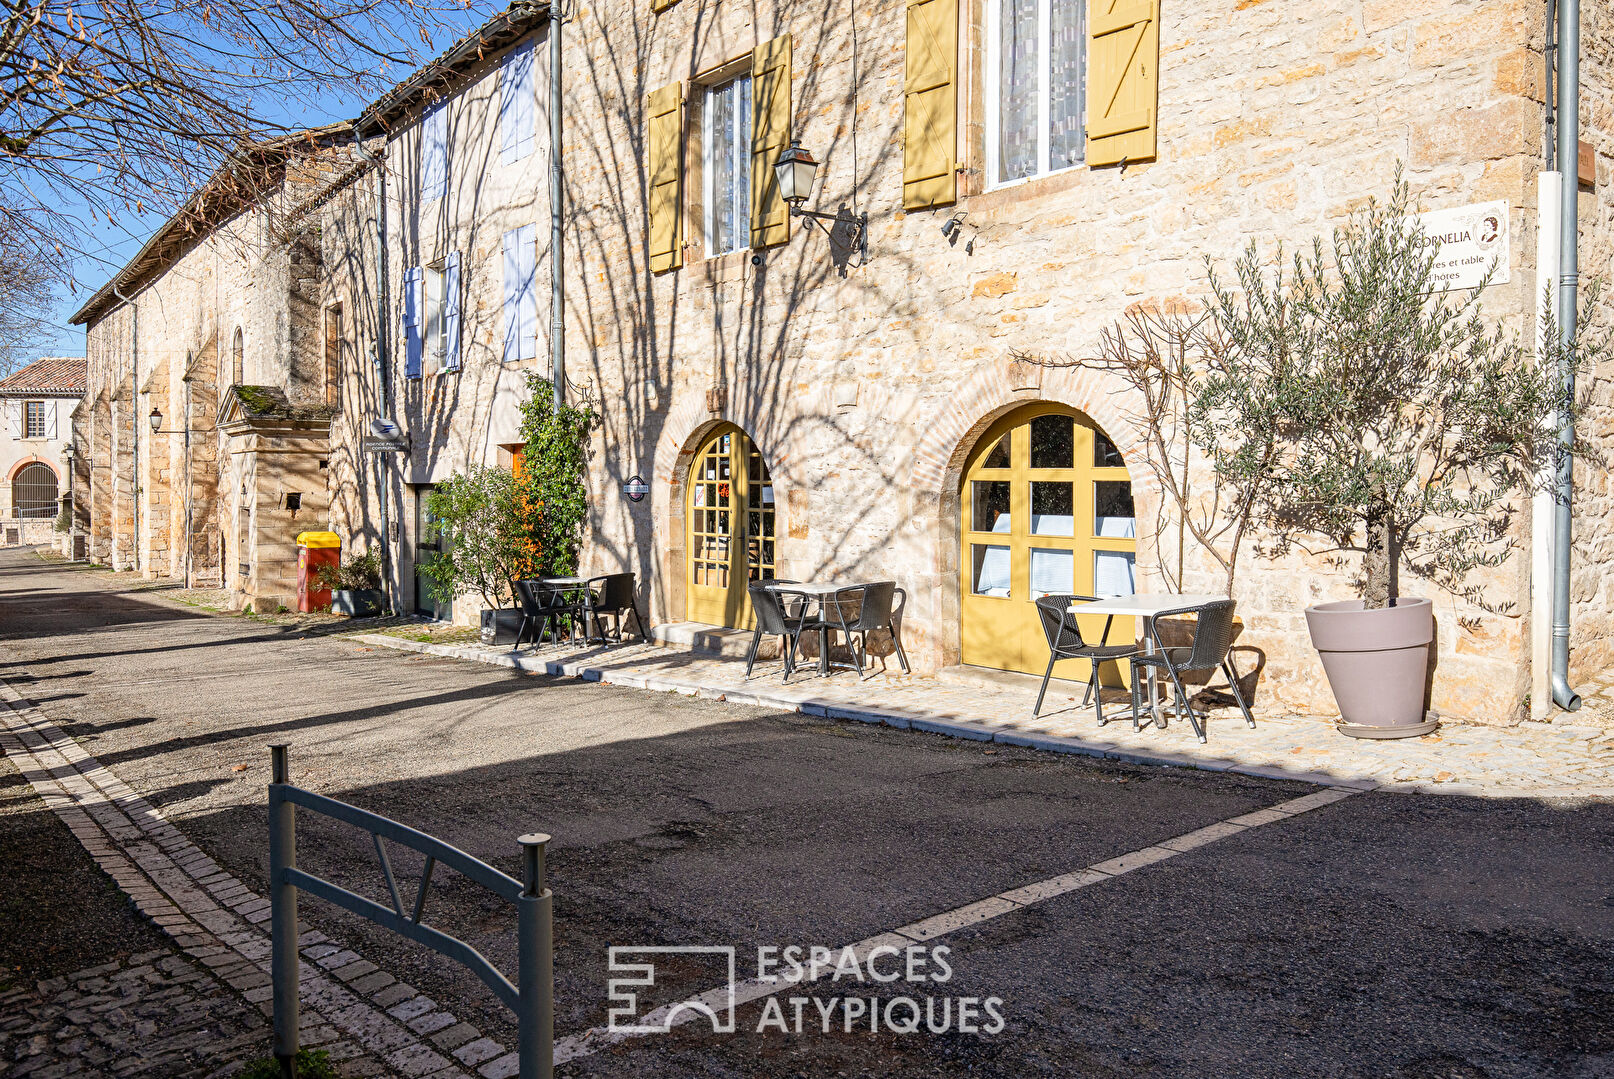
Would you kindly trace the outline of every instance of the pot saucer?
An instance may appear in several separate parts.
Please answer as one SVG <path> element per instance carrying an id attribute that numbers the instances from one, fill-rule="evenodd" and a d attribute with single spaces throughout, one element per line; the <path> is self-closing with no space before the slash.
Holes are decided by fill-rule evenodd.
<path id="1" fill-rule="evenodd" d="M 1341 722 L 1336 725 L 1337 731 L 1349 737 L 1367 739 L 1395 739 L 1413 737 L 1429 734 L 1437 729 L 1440 721 L 1436 719 L 1431 719 L 1422 723 L 1408 726 L 1379 726 Z"/>

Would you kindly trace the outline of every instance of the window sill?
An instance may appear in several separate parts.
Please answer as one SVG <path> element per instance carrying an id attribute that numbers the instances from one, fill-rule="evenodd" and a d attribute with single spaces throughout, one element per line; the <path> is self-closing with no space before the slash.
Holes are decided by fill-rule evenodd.
<path id="1" fill-rule="evenodd" d="M 983 191 L 963 196 L 958 201 L 959 208 L 975 213 L 989 214 L 996 210 L 1025 201 L 1065 193 L 1080 187 L 1093 170 L 1084 164 L 1040 176 L 1014 181 Z"/>
<path id="2" fill-rule="evenodd" d="M 697 284 L 714 284 L 742 278 L 748 269 L 751 257 L 761 253 L 749 248 L 709 258 L 702 258 L 690 264 Z"/>

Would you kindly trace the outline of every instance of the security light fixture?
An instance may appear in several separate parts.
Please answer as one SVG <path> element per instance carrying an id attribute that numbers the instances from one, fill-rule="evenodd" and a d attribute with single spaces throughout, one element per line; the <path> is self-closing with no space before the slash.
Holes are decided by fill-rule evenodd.
<path id="1" fill-rule="evenodd" d="M 803 205 L 810 195 L 819 164 L 798 140 L 793 139 L 788 148 L 781 153 L 774 166 L 780 193 L 792 216 L 805 218 L 817 224 L 832 243 L 866 258 L 867 214 L 855 215 L 842 211 L 832 214 L 804 209 Z M 843 243 L 835 234 L 835 227 L 843 224 L 850 226 L 850 235 Z"/>
<path id="2" fill-rule="evenodd" d="M 954 242 L 956 237 L 964 222 L 967 212 L 961 211 L 949 217 L 941 227 L 942 235 L 950 242 Z"/>

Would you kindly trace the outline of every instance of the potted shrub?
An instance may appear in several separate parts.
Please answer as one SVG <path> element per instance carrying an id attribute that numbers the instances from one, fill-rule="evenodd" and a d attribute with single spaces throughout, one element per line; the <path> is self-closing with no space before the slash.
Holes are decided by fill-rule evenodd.
<path id="1" fill-rule="evenodd" d="M 530 525 L 518 504 L 513 477 L 508 470 L 492 466 L 474 465 L 439 484 L 428 494 L 426 508 L 444 542 L 441 550 L 419 568 L 429 578 L 431 595 L 446 604 L 469 592 L 481 596 L 484 606 L 479 619 L 484 643 L 514 643 L 522 617 L 516 601 L 513 581 L 524 575 L 526 552 L 530 544 Z"/>
<path id="2" fill-rule="evenodd" d="M 1435 622 L 1430 598 L 1402 595 L 1400 572 L 1459 593 L 1470 570 L 1503 561 L 1515 497 L 1553 451 L 1552 422 L 1559 409 L 1571 408 L 1554 373 L 1558 356 L 1532 357 L 1486 325 L 1480 309 L 1482 286 L 1464 293 L 1437 292 L 1430 279 L 1438 245 L 1428 243 L 1409 211 L 1408 186 L 1398 177 L 1389 203 L 1371 202 L 1307 253 L 1265 262 L 1253 242 L 1236 264 L 1237 288 L 1226 287 L 1211 270 L 1212 315 L 1230 347 L 1210 357 L 1193 402 L 1194 439 L 1208 454 L 1219 478 L 1247 480 L 1256 472 L 1266 476 L 1254 514 L 1277 548 L 1353 554 L 1360 557 L 1359 598 L 1315 605 L 1306 611 L 1308 625 L 1343 718 L 1341 732 L 1356 737 L 1405 737 L 1430 732 L 1437 722 L 1425 711 Z"/>
<path id="3" fill-rule="evenodd" d="M 338 565 L 322 565 L 317 572 L 318 587 L 331 591 L 331 612 L 357 618 L 378 616 L 384 611 L 385 595 L 381 588 L 381 572 L 377 553 L 372 550 Z"/>

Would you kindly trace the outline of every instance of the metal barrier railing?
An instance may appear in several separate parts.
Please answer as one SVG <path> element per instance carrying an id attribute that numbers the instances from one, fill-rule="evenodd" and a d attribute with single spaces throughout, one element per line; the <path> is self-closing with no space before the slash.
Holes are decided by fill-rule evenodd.
<path id="1" fill-rule="evenodd" d="M 552 892 L 544 886 L 546 834 L 531 834 L 518 837 L 524 853 L 524 881 L 518 881 L 451 845 L 395 821 L 289 784 L 287 745 L 271 745 L 272 777 L 269 789 L 270 879 L 272 947 L 271 965 L 274 1018 L 274 1054 L 284 1079 L 296 1079 L 299 1021 L 298 890 L 307 892 L 426 946 L 466 966 L 517 1016 L 519 1079 L 551 1079 L 553 1070 Z M 514 984 L 470 944 L 421 921 L 434 869 L 440 862 L 517 906 L 518 983 Z M 370 832 L 392 903 L 390 908 L 297 868 L 295 811 L 297 806 Z M 426 857 L 412 908 L 407 913 L 382 840 L 386 839 L 412 849 Z"/>

